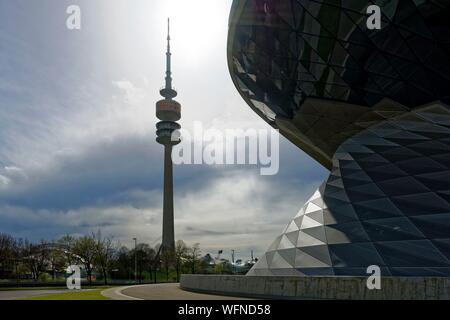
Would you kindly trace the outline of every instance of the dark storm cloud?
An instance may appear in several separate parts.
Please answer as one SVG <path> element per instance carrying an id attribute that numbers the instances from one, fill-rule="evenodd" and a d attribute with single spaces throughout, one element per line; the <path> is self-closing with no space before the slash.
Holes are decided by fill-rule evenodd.
<path id="1" fill-rule="evenodd" d="M 67 151 L 61 153 L 52 161 L 51 165 L 38 171 L 28 171 L 11 170 L 6 177 L 10 178 L 9 188 L 0 192 L 0 202 L 8 205 L 25 207 L 37 210 L 45 209 L 65 211 L 87 206 L 108 206 L 126 203 L 138 208 L 144 208 L 150 205 L 150 200 L 129 192 L 136 190 L 148 191 L 161 189 L 162 183 L 162 147 L 158 145 L 150 137 L 134 135 L 118 137 L 111 141 L 100 141 L 84 150 L 74 153 Z M 317 169 L 304 159 L 300 152 L 296 151 L 285 140 L 281 146 L 281 162 L 279 175 L 271 177 L 260 177 L 262 179 L 292 186 L 293 180 L 297 180 L 300 185 L 303 180 L 308 181 L 321 177 Z M 192 165 L 175 166 L 176 177 L 175 181 L 177 190 L 181 192 L 204 188 L 210 180 L 237 169 L 232 166 L 215 167 Z M 240 170 L 258 171 L 256 167 L 250 167 L 240 166 Z M 292 174 L 297 171 L 297 175 Z"/>

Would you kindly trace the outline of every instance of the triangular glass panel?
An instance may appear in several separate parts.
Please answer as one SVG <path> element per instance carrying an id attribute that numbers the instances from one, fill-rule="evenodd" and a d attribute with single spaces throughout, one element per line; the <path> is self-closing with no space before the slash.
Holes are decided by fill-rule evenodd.
<path id="1" fill-rule="evenodd" d="M 307 216 L 304 216 L 303 219 L 302 224 L 300 230 L 321 226 L 321 225 L 323 225 Z"/>
<path id="2" fill-rule="evenodd" d="M 281 235 L 277 237 L 270 246 L 268 250 L 268 251 L 272 251 L 277 250 L 277 249 L 279 246 L 282 236 L 283 235 Z"/>
<path id="3" fill-rule="evenodd" d="M 312 256 L 301 250 L 297 249 L 295 264 L 296 269 L 297 268 L 309 268 L 316 267 L 314 268 L 321 267 L 327 267 L 330 266 L 320 260 L 315 258 Z"/>
<path id="4" fill-rule="evenodd" d="M 302 224 L 303 218 L 305 216 L 302 216 L 295 218 L 294 221 L 298 228 L 299 230 Z"/>
<path id="5" fill-rule="evenodd" d="M 325 228 L 328 244 L 340 244 L 345 243 L 364 242 L 369 240 L 368 236 L 360 222 L 349 222 L 351 223 L 338 224 L 330 226 L 326 226 Z"/>
<path id="6" fill-rule="evenodd" d="M 363 222 L 363 225 L 367 233 L 372 241 L 385 241 L 408 240 L 414 240 L 421 239 L 425 238 L 424 234 L 405 217 L 400 217 L 396 218 L 384 219 L 368 220 Z"/>
<path id="7" fill-rule="evenodd" d="M 321 246 L 307 247 L 306 247 L 299 249 L 303 252 L 317 259 L 330 266 L 331 266 L 331 258 L 329 253 L 328 246 L 324 245 Z"/>
<path id="8" fill-rule="evenodd" d="M 271 263 L 270 264 L 270 268 L 275 269 L 280 268 L 292 268 L 292 265 L 283 258 L 277 251 L 274 255 Z"/>
<path id="9" fill-rule="evenodd" d="M 295 263 L 296 251 L 298 249 L 292 248 L 294 249 L 280 250 L 276 252 L 292 267 L 294 267 Z"/>
<path id="10" fill-rule="evenodd" d="M 280 243 L 277 249 L 280 250 L 285 249 L 289 249 L 295 247 L 295 246 L 286 235 L 283 235 L 281 239 Z"/>
<path id="11" fill-rule="evenodd" d="M 294 246 L 297 244 L 298 239 L 299 231 L 293 231 L 295 232 L 286 233 L 285 235 Z"/>
<path id="12" fill-rule="evenodd" d="M 327 242 L 324 225 L 319 227 L 316 227 L 302 230 L 302 232 L 303 232 L 325 243 Z"/>
<path id="13" fill-rule="evenodd" d="M 313 213 L 309 214 L 308 217 L 318 222 L 319 223 L 323 224 L 324 223 L 323 210 Z"/>
<path id="14" fill-rule="evenodd" d="M 306 247 L 312 246 L 323 245 L 326 243 L 322 241 L 313 237 L 308 234 L 303 232 L 304 231 L 300 231 L 297 244 L 296 246 L 297 248 Z"/>
<path id="15" fill-rule="evenodd" d="M 306 208 L 305 213 L 306 215 L 310 213 L 322 210 L 322 208 L 312 202 L 309 202 Z"/>
<path id="16" fill-rule="evenodd" d="M 288 226 L 284 232 L 285 234 L 293 232 L 298 231 L 298 228 L 295 222 L 296 221 L 292 221 Z"/>

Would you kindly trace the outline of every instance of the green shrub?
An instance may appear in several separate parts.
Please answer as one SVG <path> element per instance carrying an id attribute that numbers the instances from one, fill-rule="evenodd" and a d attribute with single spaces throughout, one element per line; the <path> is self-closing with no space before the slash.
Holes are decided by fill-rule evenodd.
<path id="1" fill-rule="evenodd" d="M 41 281 L 50 281 L 52 278 L 50 274 L 46 273 L 41 273 L 43 274 L 40 274 L 38 279 Z"/>

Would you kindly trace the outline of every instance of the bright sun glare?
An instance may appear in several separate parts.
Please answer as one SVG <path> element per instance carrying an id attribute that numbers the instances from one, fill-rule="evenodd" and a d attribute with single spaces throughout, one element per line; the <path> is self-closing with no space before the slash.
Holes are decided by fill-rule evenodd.
<path id="1" fill-rule="evenodd" d="M 226 36 L 227 24 L 231 0 L 164 0 L 161 10 L 164 16 L 170 17 L 174 43 L 174 47 L 188 59 L 200 60 L 210 53 L 209 50 L 223 41 L 223 37 Z"/>

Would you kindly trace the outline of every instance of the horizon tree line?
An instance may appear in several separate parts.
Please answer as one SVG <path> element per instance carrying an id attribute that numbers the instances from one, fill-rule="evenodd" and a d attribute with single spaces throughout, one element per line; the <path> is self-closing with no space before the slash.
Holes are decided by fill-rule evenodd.
<path id="1" fill-rule="evenodd" d="M 89 284 L 92 284 L 94 274 L 100 277 L 106 285 L 110 279 L 114 280 L 135 279 L 135 268 L 137 272 L 136 277 L 140 284 L 143 280 L 156 282 L 159 274 L 161 281 L 161 274 L 165 274 L 165 281 L 179 281 L 181 273 L 208 273 L 207 266 L 201 259 L 201 249 L 198 243 L 190 247 L 181 240 L 177 240 L 174 253 L 166 251 L 158 256 L 159 246 L 153 247 L 145 243 L 139 243 L 135 248 L 131 249 L 121 245 L 119 241 L 114 241 L 113 237 L 105 237 L 99 230 L 88 235 L 77 237 L 66 235 L 55 241 L 42 240 L 38 242 L 32 242 L 26 239 L 16 238 L 8 234 L 0 233 L 0 279 L 11 280 L 55 281 L 64 278 L 65 270 L 72 265 L 81 265 Z M 138 263 L 135 267 L 135 259 Z"/>

